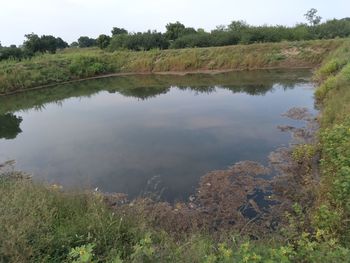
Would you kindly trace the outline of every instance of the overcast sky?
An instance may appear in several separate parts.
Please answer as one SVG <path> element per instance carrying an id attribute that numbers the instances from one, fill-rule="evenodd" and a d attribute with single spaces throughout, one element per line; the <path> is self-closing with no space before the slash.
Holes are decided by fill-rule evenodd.
<path id="1" fill-rule="evenodd" d="M 112 26 L 123 27 L 131 31 L 144 31 L 148 29 L 155 29 L 159 31 L 164 31 L 165 25 L 169 22 L 179 21 L 188 26 L 210 30 L 221 24 L 228 24 L 233 20 L 244 20 L 251 24 L 272 24 L 293 25 L 298 22 L 305 22 L 303 14 L 312 7 L 317 9 L 324 20 L 350 16 L 350 0 L 228 0 L 103 0 L 0 0 L 0 42 L 4 45 L 19 44 L 23 42 L 25 34 L 33 32 L 40 35 L 49 34 L 62 37 L 66 41 L 70 43 L 80 36 L 86 35 L 94 38 L 101 34 L 109 34 Z"/>

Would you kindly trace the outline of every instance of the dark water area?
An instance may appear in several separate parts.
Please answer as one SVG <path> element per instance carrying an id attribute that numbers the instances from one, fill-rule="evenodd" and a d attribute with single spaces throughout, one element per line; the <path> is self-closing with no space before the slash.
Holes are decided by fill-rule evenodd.
<path id="1" fill-rule="evenodd" d="M 158 75 L 127 76 L 87 81 L 0 98 L 0 163 L 9 160 L 16 160 L 16 168 L 33 174 L 33 178 L 75 188 L 98 188 L 102 191 L 127 193 L 131 198 L 152 192 L 167 201 L 184 200 L 195 191 L 201 176 L 212 170 L 224 169 L 238 161 L 247 160 L 257 161 L 266 164 L 268 154 L 279 147 L 288 145 L 291 141 L 290 135 L 277 129 L 277 125 L 302 125 L 280 115 L 292 107 L 306 107 L 313 110 L 313 85 L 310 81 L 311 72 L 307 70 L 275 70 L 269 71 L 236 72 L 211 75 L 162 76 Z"/>

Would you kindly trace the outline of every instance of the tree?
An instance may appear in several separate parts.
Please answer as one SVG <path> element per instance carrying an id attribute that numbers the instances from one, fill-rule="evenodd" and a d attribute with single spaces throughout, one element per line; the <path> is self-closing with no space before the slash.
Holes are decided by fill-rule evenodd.
<path id="1" fill-rule="evenodd" d="M 112 32 L 111 30 L 112 36 L 114 36 L 124 34 L 128 34 L 128 31 L 127 30 L 123 28 L 113 27 Z"/>
<path id="2" fill-rule="evenodd" d="M 113 37 L 108 48 L 111 51 L 122 49 L 129 49 L 137 51 L 143 50 L 158 49 L 167 49 L 169 46 L 169 41 L 165 37 L 165 35 L 159 32 L 149 30 L 149 31 L 145 32 L 141 32 L 130 34 L 122 34 L 114 36 Z"/>
<path id="3" fill-rule="evenodd" d="M 8 58 L 17 59 L 21 59 L 26 56 L 25 55 L 22 49 L 15 46 L 16 45 L 12 45 L 9 47 L 0 47 L 0 61 L 3 60 L 10 59 Z"/>
<path id="4" fill-rule="evenodd" d="M 228 30 L 238 32 L 236 33 L 240 33 L 240 32 L 249 28 L 249 26 L 245 21 L 241 20 L 237 21 L 232 21 L 230 25 L 228 25 Z"/>
<path id="5" fill-rule="evenodd" d="M 111 37 L 108 36 L 104 34 L 102 34 L 96 39 L 96 43 L 99 48 L 103 49 L 107 47 L 110 43 Z"/>
<path id="6" fill-rule="evenodd" d="M 79 47 L 79 43 L 77 41 L 73 41 L 75 42 L 72 42 L 69 46 L 73 48 L 75 48 Z"/>
<path id="7" fill-rule="evenodd" d="M 56 40 L 56 45 L 57 49 L 63 49 L 69 47 L 68 43 L 64 41 L 64 40 L 59 37 L 57 37 Z"/>
<path id="8" fill-rule="evenodd" d="M 178 22 L 172 23 L 168 23 L 166 26 L 166 31 L 165 36 L 166 34 L 167 39 L 172 40 L 174 40 L 178 38 L 183 35 L 183 33 L 185 30 L 185 26 L 181 23 L 177 21 Z"/>
<path id="9" fill-rule="evenodd" d="M 41 46 L 40 44 L 41 50 L 39 50 L 37 51 L 43 52 L 48 51 L 50 53 L 55 53 L 57 48 L 57 39 L 54 37 L 50 35 L 44 35 L 40 37 Z"/>
<path id="10" fill-rule="evenodd" d="M 86 36 L 81 36 L 80 38 L 79 36 L 78 43 L 80 48 L 91 47 L 96 45 L 96 40 L 92 38 L 90 38 Z"/>
<path id="11" fill-rule="evenodd" d="M 322 16 L 318 16 L 317 13 L 318 12 L 317 9 L 313 8 L 312 8 L 305 14 L 304 15 L 306 19 L 309 23 L 311 26 L 315 26 L 319 24 L 320 23 L 322 18 L 320 17 Z"/>
<path id="12" fill-rule="evenodd" d="M 24 48 L 26 52 L 27 53 L 31 55 L 32 55 L 38 52 L 42 53 L 46 52 L 55 53 L 57 49 L 62 49 L 68 47 L 68 44 L 61 39 L 62 38 L 57 38 L 51 35 L 44 35 L 40 37 L 37 35 L 33 33 L 25 35 L 26 39 L 27 38 L 24 42 Z"/>
<path id="13" fill-rule="evenodd" d="M 227 31 L 227 26 L 225 25 L 217 25 L 215 29 L 211 31 L 212 33 L 215 32 L 220 32 Z"/>
<path id="14" fill-rule="evenodd" d="M 190 27 L 186 27 L 182 32 L 182 35 L 196 34 L 197 32 L 194 28 Z"/>
<path id="15" fill-rule="evenodd" d="M 42 49 L 42 44 L 40 38 L 37 34 L 31 33 L 32 34 L 27 34 L 25 35 L 26 39 L 24 42 L 24 48 L 28 53 L 33 55 L 34 54 L 37 52 L 41 52 L 43 48 Z"/>

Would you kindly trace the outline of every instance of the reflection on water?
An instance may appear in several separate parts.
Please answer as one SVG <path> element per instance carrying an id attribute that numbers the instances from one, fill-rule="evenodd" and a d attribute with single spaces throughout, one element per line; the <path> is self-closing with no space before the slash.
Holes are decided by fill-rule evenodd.
<path id="1" fill-rule="evenodd" d="M 277 147 L 288 143 L 290 139 L 288 135 L 280 132 L 275 127 L 280 124 L 290 124 L 291 120 L 284 119 L 281 114 L 291 107 L 300 106 L 312 108 L 313 102 L 311 85 L 309 81 L 310 72 L 298 70 L 292 71 L 263 71 L 231 73 L 212 75 L 163 76 L 155 75 L 128 76 L 87 81 L 0 98 L 0 161 L 16 158 L 18 167 L 34 174 L 34 178 L 76 187 L 99 187 L 102 191 L 125 192 L 134 197 L 146 191 L 162 191 L 163 199 L 170 200 L 185 198 L 194 191 L 201 176 L 214 169 L 224 169 L 235 162 L 247 159 L 264 162 L 268 153 Z"/>
<path id="2" fill-rule="evenodd" d="M 22 132 L 21 128 L 20 130 L 20 125 L 22 121 L 22 118 L 15 115 L 11 113 L 0 114 L 0 139 L 12 139 L 16 138 L 18 134 Z"/>

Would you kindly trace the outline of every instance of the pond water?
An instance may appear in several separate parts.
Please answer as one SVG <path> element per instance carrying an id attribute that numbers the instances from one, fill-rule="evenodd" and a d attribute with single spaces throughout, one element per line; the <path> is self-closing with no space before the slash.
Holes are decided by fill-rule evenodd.
<path id="1" fill-rule="evenodd" d="M 224 169 L 238 161 L 251 160 L 266 163 L 268 154 L 276 148 L 290 143 L 290 134 L 278 131 L 277 125 L 291 125 L 299 124 L 280 115 L 295 106 L 307 107 L 313 110 L 313 86 L 310 80 L 311 72 L 307 70 L 275 70 L 270 71 L 235 72 L 211 75 L 196 74 L 183 76 L 169 76 L 151 75 L 126 76 L 87 81 L 0 98 L 0 163 L 7 160 L 16 160 L 16 168 L 33 174 L 33 178 L 64 185 L 65 187 L 92 188 L 98 187 L 101 191 L 126 193 L 131 197 L 151 192 L 169 201 L 186 199 L 197 187 L 200 177 L 213 170 Z"/>

